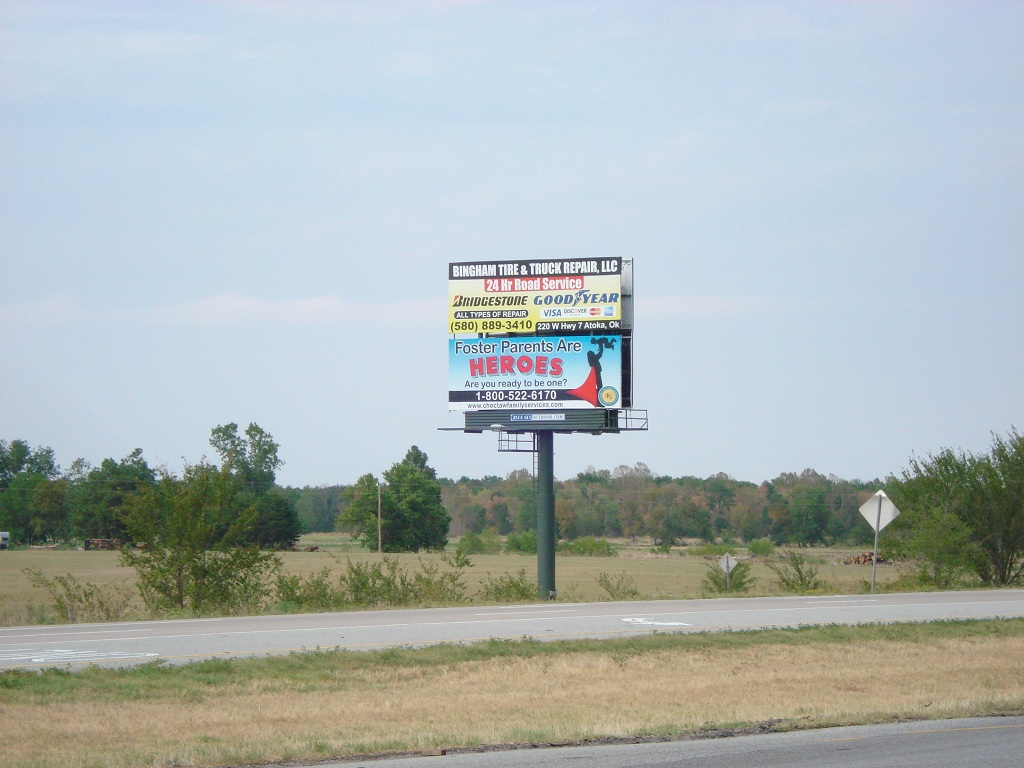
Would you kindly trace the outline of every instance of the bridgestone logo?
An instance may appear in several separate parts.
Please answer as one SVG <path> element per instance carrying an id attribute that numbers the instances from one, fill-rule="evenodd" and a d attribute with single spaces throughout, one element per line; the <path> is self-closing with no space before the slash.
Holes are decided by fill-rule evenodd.
<path id="1" fill-rule="evenodd" d="M 527 296 L 489 296 L 485 297 L 475 296 L 455 296 L 452 306 L 453 308 L 474 307 L 514 307 L 527 305 Z"/>

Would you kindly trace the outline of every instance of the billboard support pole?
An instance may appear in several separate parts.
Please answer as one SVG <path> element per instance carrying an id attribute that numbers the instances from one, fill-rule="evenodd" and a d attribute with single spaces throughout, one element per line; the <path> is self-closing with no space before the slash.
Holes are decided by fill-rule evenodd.
<path id="1" fill-rule="evenodd" d="M 555 570 L 555 523 L 554 506 L 553 431 L 536 431 L 538 492 L 537 515 L 538 576 L 538 594 L 541 599 L 554 599 L 556 595 Z"/>

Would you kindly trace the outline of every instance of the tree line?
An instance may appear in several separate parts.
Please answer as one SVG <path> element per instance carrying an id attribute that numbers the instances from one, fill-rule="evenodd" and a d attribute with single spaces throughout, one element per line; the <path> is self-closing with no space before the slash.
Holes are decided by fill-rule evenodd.
<path id="1" fill-rule="evenodd" d="M 570 541 L 590 537 L 652 538 L 657 546 L 671 546 L 687 539 L 736 542 L 767 538 L 779 544 L 810 545 L 841 543 L 859 545 L 871 542 L 871 533 L 858 514 L 859 505 L 886 482 L 878 479 L 865 482 L 823 475 L 809 468 L 800 473 L 785 473 L 759 484 L 737 480 L 723 473 L 706 478 L 654 475 L 646 465 L 640 463 L 611 470 L 590 468 L 572 478 L 555 482 L 555 512 L 559 539 Z M 535 531 L 537 491 L 533 475 L 523 468 L 502 477 L 437 479 L 441 502 L 450 520 L 449 536 L 491 531 L 501 536 Z M 305 531 L 349 530 L 361 536 L 376 549 L 375 515 L 378 486 L 382 489 L 385 525 L 394 509 L 392 467 L 380 479 L 365 474 L 356 484 L 280 489 L 282 493 L 293 499 Z"/>
<path id="2" fill-rule="evenodd" d="M 275 487 L 276 471 L 281 465 L 276 441 L 258 425 L 252 424 L 240 435 L 237 424 L 231 423 L 213 428 L 210 441 L 220 460 L 216 465 L 204 459 L 187 466 L 179 477 L 162 467 L 150 467 L 139 448 L 120 460 L 105 458 L 97 468 L 78 458 L 67 472 L 61 472 L 51 448 L 32 448 L 25 440 L 0 441 L 0 529 L 10 532 L 13 543 L 30 544 L 105 539 L 129 542 L 138 540 L 154 524 L 171 519 L 182 496 L 206 496 L 207 516 L 215 519 L 210 534 L 220 538 L 230 535 L 233 545 L 278 548 L 292 546 L 302 532 L 294 501 Z M 245 522 L 244 529 L 237 526 L 239 519 Z"/>
<path id="3" fill-rule="evenodd" d="M 292 546 L 303 531 L 350 530 L 369 548 L 392 552 L 443 548 L 449 537 L 488 531 L 501 536 L 531 532 L 536 526 L 536 485 L 528 470 L 516 470 L 503 477 L 440 479 L 416 446 L 379 478 L 367 473 L 352 485 L 294 488 L 275 485 L 275 473 L 281 464 L 273 438 L 253 423 L 242 436 L 234 423 L 213 429 L 211 443 L 221 459 L 219 466 L 202 461 L 178 477 L 148 466 L 139 449 L 118 462 L 109 458 L 93 469 L 80 459 L 62 474 L 50 448 L 31 449 L 25 441 L 0 442 L 0 530 L 10 530 L 14 542 L 29 543 L 98 537 L 131 539 L 140 534 L 144 513 L 167 519 L 177 493 L 206 493 L 215 519 L 209 536 L 267 548 Z M 882 537 L 889 553 L 920 563 L 919 579 L 942 587 L 971 576 L 987 584 L 1019 583 L 1024 575 L 1024 439 L 1014 427 L 1006 437 L 994 435 L 991 451 L 979 454 L 945 449 L 934 455 L 913 458 L 901 475 L 867 481 L 847 480 L 807 469 L 755 484 L 718 473 L 707 478 L 655 475 L 644 463 L 607 470 L 591 468 L 556 484 L 555 513 L 559 538 L 570 541 L 586 537 L 647 537 L 666 549 L 686 539 L 729 543 L 768 539 L 781 546 L 843 545 L 868 546 L 873 534 L 858 509 L 877 489 L 884 488 L 903 513 Z M 240 518 L 247 525 L 231 528 Z"/>

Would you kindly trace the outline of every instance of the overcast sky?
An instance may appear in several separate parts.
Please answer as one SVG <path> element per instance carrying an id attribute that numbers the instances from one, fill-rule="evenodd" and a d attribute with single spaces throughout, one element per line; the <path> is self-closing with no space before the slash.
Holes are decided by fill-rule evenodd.
<path id="1" fill-rule="evenodd" d="M 443 477 L 502 475 L 529 464 L 529 455 L 498 453 L 496 436 L 437 431 L 463 423 L 447 406 L 447 263 L 496 259 L 633 258 L 635 275 L 635 405 L 650 412 L 648 433 L 556 437 L 555 475 L 564 480 L 585 469 L 645 463 L 657 474 L 703 476 L 720 472 L 755 482 L 805 468 L 863 480 L 899 472 L 911 457 L 953 446 L 979 452 L 1024 420 L 1024 8 L 1020 2 L 145 2 L 0 2 L 0 438 L 53 447 L 61 464 L 123 457 L 138 446 L 149 461 L 175 470 L 206 455 L 215 424 L 257 422 L 280 443 L 282 485 L 335 484 L 387 469 L 415 443 Z"/>

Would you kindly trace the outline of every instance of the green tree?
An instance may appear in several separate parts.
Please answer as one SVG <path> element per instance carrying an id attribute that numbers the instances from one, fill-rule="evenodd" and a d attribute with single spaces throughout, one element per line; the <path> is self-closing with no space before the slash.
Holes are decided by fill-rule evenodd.
<path id="1" fill-rule="evenodd" d="M 383 551 L 391 553 L 442 549 L 447 543 L 450 518 L 442 503 L 440 485 L 435 472 L 427 463 L 427 455 L 413 445 L 402 460 L 383 473 L 384 484 L 379 488 L 381 513 L 381 537 Z M 378 481 L 371 473 L 360 477 L 352 491 L 352 498 L 343 515 L 343 524 L 358 535 L 365 546 L 372 549 L 377 548 L 377 525 Z"/>
<path id="2" fill-rule="evenodd" d="M 0 439 L 0 529 L 11 533 L 12 541 L 29 543 L 40 541 L 63 538 L 67 531 L 67 505 L 62 497 L 60 504 L 55 507 L 56 494 L 63 494 L 67 488 L 42 488 L 37 498 L 37 488 L 45 486 L 58 478 L 60 470 L 56 464 L 53 449 L 40 447 L 34 450 L 23 440 L 16 439 L 8 443 Z"/>
<path id="3" fill-rule="evenodd" d="M 258 498 L 254 505 L 256 516 L 251 539 L 262 548 L 270 549 L 294 546 L 302 532 L 294 501 L 281 493 L 273 491 Z"/>
<path id="4" fill-rule="evenodd" d="M 953 513 L 934 508 L 919 514 L 915 524 L 907 536 L 897 536 L 890 542 L 887 538 L 885 550 L 887 556 L 912 558 L 918 565 L 918 581 L 942 589 L 953 587 L 962 582 L 966 574 L 975 573 L 979 562 L 985 559 L 981 549 L 972 539 L 971 532 L 963 522 Z"/>
<path id="5" fill-rule="evenodd" d="M 296 502 L 296 510 L 304 531 L 330 532 L 335 530 L 343 495 L 343 486 L 322 486 L 320 487 L 305 487 L 300 490 Z"/>
<path id="6" fill-rule="evenodd" d="M 383 543 L 383 521 L 386 515 L 389 520 L 393 517 L 392 499 L 380 486 L 380 482 L 374 475 L 367 473 L 360 477 L 353 486 L 347 487 L 345 495 L 345 504 L 338 523 L 344 529 L 353 532 L 367 548 L 376 550 L 378 543 L 378 504 L 379 504 L 381 524 L 381 539 Z"/>
<path id="7" fill-rule="evenodd" d="M 166 472 L 155 485 L 142 487 L 125 499 L 123 520 L 130 539 L 140 547 L 122 549 L 121 563 L 137 570 L 139 590 L 147 606 L 154 611 L 183 611 L 199 615 L 214 612 L 241 612 L 258 606 L 270 593 L 270 578 L 279 570 L 280 561 L 275 554 L 262 552 L 254 545 L 242 545 L 251 539 L 258 515 L 252 506 L 238 515 L 236 501 L 238 489 L 230 473 L 205 462 L 185 467 L 181 480 Z"/>
<path id="8" fill-rule="evenodd" d="M 118 463 L 110 458 L 104 460 L 99 467 L 88 471 L 76 484 L 75 501 L 72 519 L 74 534 L 81 538 L 101 538 L 126 539 L 126 531 L 121 517 L 124 501 L 128 495 L 154 483 L 156 476 L 143 457 L 141 449 L 136 449 Z"/>
<path id="9" fill-rule="evenodd" d="M 221 471 L 233 486 L 234 515 L 242 515 L 246 510 L 256 509 L 257 520 L 249 530 L 247 543 L 255 543 L 267 548 L 287 548 L 293 546 L 302 532 L 294 500 L 286 495 L 270 500 L 268 496 L 274 487 L 277 469 L 284 464 L 277 454 L 279 446 L 270 435 L 255 423 L 250 423 L 243 436 L 238 434 L 238 425 L 233 423 L 217 426 L 212 430 L 210 442 L 219 455 Z"/>
<path id="10" fill-rule="evenodd" d="M 906 537 L 923 524 L 929 515 L 949 514 L 961 522 L 980 552 L 974 564 L 976 574 L 985 584 L 1002 585 L 1021 582 L 1024 571 L 1024 437 L 1013 427 L 1007 437 L 994 435 L 990 453 L 978 455 L 947 449 L 923 459 L 913 458 L 899 481 L 892 486 L 893 500 L 903 515 L 894 523 L 894 535 Z"/>
<path id="11" fill-rule="evenodd" d="M 820 487 L 802 485 L 796 487 L 790 496 L 788 509 L 790 529 L 790 541 L 802 546 L 824 543 L 830 518 L 826 502 L 825 490 Z"/>
<path id="12" fill-rule="evenodd" d="M 238 425 L 234 422 L 218 426 L 212 430 L 210 443 L 220 456 L 222 467 L 227 466 L 233 478 L 240 486 L 240 491 L 257 496 L 268 493 L 273 487 L 276 479 L 276 470 L 282 466 L 283 462 L 278 456 L 278 445 L 271 436 L 255 423 L 250 423 L 245 432 L 244 438 L 238 434 Z"/>
<path id="13" fill-rule="evenodd" d="M 0 491 L 6 489 L 18 474 L 33 474 L 40 475 L 48 479 L 56 479 L 60 471 L 56 463 L 54 453 L 51 448 L 38 447 L 33 451 L 27 442 L 15 438 L 9 445 L 6 441 L 0 440 Z"/>
<path id="14" fill-rule="evenodd" d="M 8 485 L 0 494 L 0 529 L 10 533 L 13 541 L 27 543 L 64 540 L 68 534 L 70 510 L 70 483 L 63 479 L 52 480 L 42 473 L 22 471 L 14 476 Z"/>

